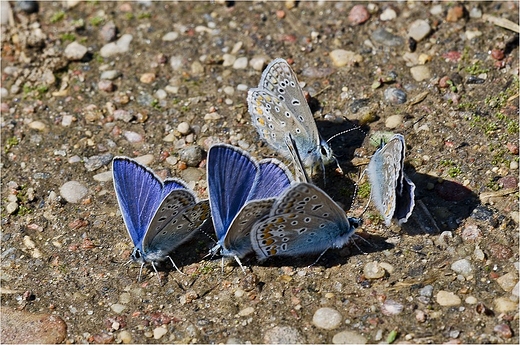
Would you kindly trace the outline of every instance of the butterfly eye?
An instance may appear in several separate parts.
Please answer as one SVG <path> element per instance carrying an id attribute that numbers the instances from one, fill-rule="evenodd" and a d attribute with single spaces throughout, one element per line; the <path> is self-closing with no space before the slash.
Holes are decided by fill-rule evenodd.
<path id="1" fill-rule="evenodd" d="M 322 155 L 324 156 L 328 156 L 328 152 L 326 148 L 324 146 L 320 146 L 320 150 Z"/>

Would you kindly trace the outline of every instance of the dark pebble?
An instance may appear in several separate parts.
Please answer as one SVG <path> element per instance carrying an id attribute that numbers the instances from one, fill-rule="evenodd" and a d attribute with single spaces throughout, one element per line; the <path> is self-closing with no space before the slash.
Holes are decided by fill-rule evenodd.
<path id="1" fill-rule="evenodd" d="M 404 44 L 404 40 L 402 37 L 395 35 L 392 33 L 381 27 L 380 27 L 373 32 L 371 37 L 375 42 L 388 46 L 392 47 L 396 46 L 400 46 Z"/>
<path id="2" fill-rule="evenodd" d="M 411 52 L 415 52 L 417 47 L 417 42 L 414 38 L 410 37 L 408 39 L 408 47 L 410 51 Z"/>
<path id="3" fill-rule="evenodd" d="M 88 172 L 89 171 L 94 171 L 98 169 L 103 166 L 107 165 L 112 161 L 113 157 L 114 156 L 110 153 L 105 153 L 107 154 L 93 156 L 87 159 L 87 160 L 84 165 Z"/>
<path id="4" fill-rule="evenodd" d="M 466 199 L 470 197 L 472 193 L 469 189 L 455 182 L 445 180 L 442 183 L 436 184 L 435 189 L 436 193 L 443 199 L 447 201 L 461 201 Z"/>
<path id="5" fill-rule="evenodd" d="M 490 221 L 493 216 L 493 211 L 485 206 L 481 205 L 478 205 L 472 212 L 470 216 L 472 218 L 477 220 L 486 221 Z"/>
<path id="6" fill-rule="evenodd" d="M 467 84 L 483 84 L 485 81 L 485 79 L 479 78 L 475 76 L 469 76 L 466 81 Z"/>
<path id="7" fill-rule="evenodd" d="M 37 13 L 39 10 L 39 5 L 37 1 L 19 1 L 21 0 L 17 1 L 16 2 L 15 10 L 22 11 L 28 14 Z"/>
<path id="8" fill-rule="evenodd" d="M 369 102 L 369 100 L 368 98 L 364 98 L 362 99 L 358 99 L 354 100 L 350 106 L 351 111 L 352 113 L 356 113 L 362 108 L 368 106 Z"/>
<path id="9" fill-rule="evenodd" d="M 499 186 L 506 189 L 515 188 L 518 184 L 518 178 L 515 176 L 509 175 L 499 179 L 497 182 Z"/>

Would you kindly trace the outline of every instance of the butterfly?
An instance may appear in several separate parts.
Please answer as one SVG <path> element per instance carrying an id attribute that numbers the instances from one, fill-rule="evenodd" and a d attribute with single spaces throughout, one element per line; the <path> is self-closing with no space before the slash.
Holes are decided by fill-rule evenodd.
<path id="1" fill-rule="evenodd" d="M 247 100 L 249 112 L 252 118 L 252 122 L 260 136 L 264 140 L 280 154 L 286 158 L 291 158 L 291 153 L 286 143 L 286 133 L 290 133 L 303 165 L 311 170 L 311 176 L 315 167 L 320 166 L 324 172 L 324 166 L 335 160 L 332 150 L 326 141 L 320 136 L 310 109 L 295 74 L 289 65 L 284 59 L 279 58 L 272 61 L 263 72 L 258 88 L 249 89 Z"/>
<path id="2" fill-rule="evenodd" d="M 134 245 L 131 258 L 141 264 L 139 275 L 139 281 L 145 263 L 150 263 L 157 274 L 156 264 L 169 259 L 175 268 L 179 270 L 169 254 L 192 237 L 210 216 L 209 204 L 208 200 L 199 201 L 183 180 L 172 178 L 161 181 L 151 170 L 132 159 L 125 157 L 114 157 L 112 164 L 113 181 L 117 199 L 125 225 Z"/>
<path id="3" fill-rule="evenodd" d="M 252 245 L 258 259 L 262 261 L 274 256 L 291 257 L 312 254 L 323 253 L 330 248 L 341 248 L 349 241 L 355 230 L 361 223 L 360 219 L 347 217 L 343 209 L 322 190 L 315 185 L 303 182 L 299 182 L 286 189 L 284 193 L 278 197 L 267 216 L 255 223 L 251 232 L 251 239 Z"/>
<path id="4" fill-rule="evenodd" d="M 376 207 L 384 218 L 386 226 L 390 225 L 392 218 L 397 219 L 399 226 L 407 221 L 413 210 L 415 203 L 414 198 L 415 184 L 404 174 L 405 144 L 405 140 L 403 135 L 399 134 L 394 134 L 391 138 L 384 146 L 382 141 L 381 145 L 372 157 L 368 165 L 367 172 L 371 187 L 371 198 Z"/>
<path id="5" fill-rule="evenodd" d="M 214 253 L 220 251 L 222 256 L 233 257 L 243 269 L 239 259 L 252 252 L 251 242 L 249 233 L 254 223 L 269 211 L 277 196 L 283 192 L 293 181 L 292 176 L 284 164 L 275 159 L 265 159 L 258 162 L 251 157 L 246 151 L 227 144 L 217 144 L 209 148 L 207 160 L 208 191 L 213 223 L 218 241 L 216 246 L 209 252 Z"/>

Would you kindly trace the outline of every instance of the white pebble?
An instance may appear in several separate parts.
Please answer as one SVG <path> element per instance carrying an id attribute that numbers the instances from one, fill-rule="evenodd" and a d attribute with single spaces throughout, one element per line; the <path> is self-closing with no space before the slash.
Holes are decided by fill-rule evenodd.
<path id="1" fill-rule="evenodd" d="M 510 272 L 503 275 L 496 279 L 496 281 L 501 288 L 505 291 L 510 293 L 518 282 L 518 273 L 516 272 Z"/>
<path id="2" fill-rule="evenodd" d="M 116 42 L 112 42 L 107 44 L 100 49 L 100 55 L 103 57 L 109 57 L 118 54 L 124 53 L 128 51 L 130 46 L 130 44 L 133 38 L 133 36 L 129 34 L 125 34 Z"/>
<path id="3" fill-rule="evenodd" d="M 166 99 L 167 95 L 166 91 L 162 89 L 159 89 L 155 92 L 155 96 L 160 100 Z"/>
<path id="4" fill-rule="evenodd" d="M 8 96 L 8 90 L 6 88 L 2 87 L 1 89 L 0 87 L 0 98 L 2 98 L 2 99 Z"/>
<path id="5" fill-rule="evenodd" d="M 170 32 L 169 32 L 162 37 L 162 40 L 165 41 L 172 41 L 176 40 L 179 36 L 179 33 L 174 31 Z"/>
<path id="6" fill-rule="evenodd" d="M 162 327 L 158 327 L 153 330 L 153 335 L 154 339 L 159 339 L 163 336 L 168 332 L 166 328 Z"/>
<path id="7" fill-rule="evenodd" d="M 398 127 L 402 124 L 403 120 L 403 116 L 401 115 L 390 115 L 385 121 L 385 127 L 390 129 L 394 129 Z"/>
<path id="8" fill-rule="evenodd" d="M 120 314 L 123 310 L 127 309 L 125 308 L 127 307 L 123 305 L 118 303 L 114 303 L 116 304 L 112 304 L 110 307 L 114 313 Z"/>
<path id="9" fill-rule="evenodd" d="M 82 199 L 88 194 L 88 189 L 84 185 L 77 181 L 70 181 L 63 184 L 60 188 L 60 194 L 67 202 L 72 203 L 78 203 Z"/>
<path id="10" fill-rule="evenodd" d="M 245 84 L 238 84 L 236 88 L 237 88 L 237 91 L 248 91 L 249 87 Z"/>
<path id="11" fill-rule="evenodd" d="M 494 300 L 495 311 L 494 309 L 494 312 L 499 314 L 501 313 L 505 313 L 518 310 L 518 302 L 515 302 L 510 299 L 506 297 L 500 297 Z"/>
<path id="12" fill-rule="evenodd" d="M 224 54 L 223 57 L 223 67 L 226 67 L 233 66 L 237 58 L 234 55 L 230 54 Z"/>
<path id="13" fill-rule="evenodd" d="M 141 135 L 138 133 L 131 131 L 124 131 L 123 134 L 128 141 L 133 143 L 137 143 L 142 141 L 143 139 L 142 135 Z"/>
<path id="14" fill-rule="evenodd" d="M 133 158 L 139 163 L 146 166 L 150 165 L 153 161 L 154 160 L 154 156 L 151 154 L 148 154 Z"/>
<path id="15" fill-rule="evenodd" d="M 382 313 L 387 316 L 400 314 L 403 310 L 404 307 L 403 304 L 398 302 L 394 300 L 386 299 L 381 308 Z"/>
<path id="16" fill-rule="evenodd" d="M 367 343 L 367 339 L 365 337 L 358 333 L 351 331 L 343 331 L 334 335 L 332 339 L 332 343 L 335 344 L 365 344 Z"/>
<path id="17" fill-rule="evenodd" d="M 235 89 L 231 86 L 227 86 L 223 88 L 224 93 L 230 96 L 232 96 L 234 93 Z"/>
<path id="18" fill-rule="evenodd" d="M 129 344 L 133 342 L 132 336 L 130 332 L 125 330 L 124 330 L 119 333 L 119 338 L 123 344 Z"/>
<path id="19" fill-rule="evenodd" d="M 267 58 L 264 56 L 255 56 L 249 61 L 249 65 L 255 70 L 260 71 L 262 71 L 267 61 Z"/>
<path id="20" fill-rule="evenodd" d="M 465 302 L 468 304 L 475 304 L 477 303 L 477 299 L 473 296 L 468 296 L 467 298 L 466 296 Z"/>
<path id="21" fill-rule="evenodd" d="M 430 33 L 431 29 L 430 25 L 427 21 L 422 19 L 418 19 L 411 23 L 408 30 L 408 36 L 411 37 L 418 42 L 422 40 Z"/>
<path id="22" fill-rule="evenodd" d="M 426 80 L 431 78 L 431 73 L 428 67 L 424 65 L 418 65 L 420 66 L 415 66 L 411 68 L 410 67 L 410 72 L 414 80 L 419 81 L 421 81 Z"/>
<path id="23" fill-rule="evenodd" d="M 243 69 L 247 68 L 248 62 L 248 61 L 247 57 L 239 57 L 241 58 L 237 58 L 235 62 L 233 64 L 233 69 Z"/>
<path id="24" fill-rule="evenodd" d="M 342 67 L 348 65 L 350 66 L 363 61 L 363 59 L 361 55 L 354 52 L 341 49 L 337 49 L 330 52 L 329 55 L 335 67 Z"/>
<path id="25" fill-rule="evenodd" d="M 456 261 L 452 263 L 451 268 L 451 269 L 457 273 L 462 275 L 467 278 L 468 277 L 473 274 L 473 268 L 469 260 L 465 259 L 461 259 Z"/>
<path id="26" fill-rule="evenodd" d="M 437 303 L 441 305 L 442 306 L 457 306 L 461 304 L 461 299 L 456 295 L 452 292 L 442 290 L 438 292 L 436 297 Z"/>
<path id="27" fill-rule="evenodd" d="M 477 6 L 475 6 L 471 8 L 469 12 L 469 17 L 472 18 L 481 18 L 482 16 L 482 10 Z"/>
<path id="28" fill-rule="evenodd" d="M 238 312 L 238 316 L 246 316 L 250 315 L 255 312 L 255 309 L 252 307 L 246 307 Z"/>
<path id="29" fill-rule="evenodd" d="M 510 162 L 510 167 L 508 167 L 512 170 L 518 170 L 519 166 L 519 163 L 518 162 L 513 160 L 513 161 Z"/>
<path id="30" fill-rule="evenodd" d="M 64 56 L 69 60 L 74 61 L 76 60 L 80 60 L 84 57 L 87 52 L 87 47 L 84 46 L 76 42 L 71 42 L 73 43 L 68 44 L 64 51 Z"/>
<path id="31" fill-rule="evenodd" d="M 186 122 L 182 122 L 178 124 L 177 130 L 178 130 L 180 134 L 185 135 L 189 134 L 190 130 L 190 125 Z"/>
<path id="32" fill-rule="evenodd" d="M 107 171 L 94 175 L 93 178 L 94 180 L 100 182 L 104 182 L 111 181 L 112 179 L 112 173 L 111 171 Z"/>
<path id="33" fill-rule="evenodd" d="M 395 19 L 397 16 L 396 11 L 391 8 L 387 8 L 381 13 L 380 18 L 380 20 L 383 21 L 389 21 Z"/>
<path id="34" fill-rule="evenodd" d="M 42 131 L 46 129 L 46 124 L 40 121 L 33 121 L 28 124 L 29 128 L 37 130 Z"/>
<path id="35" fill-rule="evenodd" d="M 205 114 L 204 119 L 205 120 L 218 120 L 222 118 L 222 116 L 216 112 L 211 112 L 213 113 L 209 113 Z"/>
<path id="36" fill-rule="evenodd" d="M 312 322 L 316 327 L 329 330 L 337 328 L 340 324 L 342 320 L 342 316 L 337 310 L 330 308 L 325 307 L 319 309 L 314 313 Z"/>
<path id="37" fill-rule="evenodd" d="M 7 214 L 14 214 L 18 209 L 18 203 L 15 201 L 11 202 L 9 202 L 6 206 L 6 210 Z"/>
<path id="38" fill-rule="evenodd" d="M 178 55 L 180 56 L 172 56 L 170 59 L 170 65 L 174 71 L 177 71 L 182 69 L 183 67 L 183 61 L 182 56 Z"/>
<path id="39" fill-rule="evenodd" d="M 363 273 L 366 279 L 376 279 L 381 278 L 385 275 L 385 271 L 383 267 L 381 267 L 377 261 L 373 261 L 366 264 L 363 269 Z"/>
<path id="40" fill-rule="evenodd" d="M 430 10 L 430 14 L 434 15 L 438 15 L 442 14 L 443 10 L 443 9 L 442 5 L 439 4 L 437 5 L 432 6 Z"/>
<path id="41" fill-rule="evenodd" d="M 75 118 L 71 115 L 64 115 L 62 118 L 61 126 L 67 127 L 71 125 L 74 119 Z"/>

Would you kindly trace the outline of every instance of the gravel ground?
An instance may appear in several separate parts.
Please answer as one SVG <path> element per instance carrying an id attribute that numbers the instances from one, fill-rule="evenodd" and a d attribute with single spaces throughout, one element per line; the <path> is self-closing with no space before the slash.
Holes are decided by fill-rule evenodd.
<path id="1" fill-rule="evenodd" d="M 1 244 L 2 342 L 131 343 L 362 343 L 366 342 L 455 343 L 519 343 L 518 132 L 518 2 L 467 3 L 441 2 L 352 3 L 348 2 L 221 2 L 208 3 L 138 2 L 14 2 L 11 16 L 2 0 L 1 165 Z M 417 186 L 415 212 L 404 226 L 385 227 L 372 205 L 362 216 L 364 221 L 354 244 L 325 254 L 317 263 L 315 257 L 257 263 L 252 257 L 243 261 L 249 268 L 245 274 L 232 262 L 203 259 L 213 242 L 203 233 L 212 233 L 211 226 L 173 256 L 185 275 L 166 266 L 160 271 L 162 285 L 148 266 L 141 282 L 137 282 L 138 264 L 125 265 L 132 248 L 119 212 L 109 170 L 113 155 L 137 157 L 162 177 L 175 176 L 185 179 L 201 198 L 206 198 L 205 153 L 214 142 L 227 142 L 249 150 L 257 159 L 275 154 L 258 140 L 247 113 L 246 90 L 257 85 L 265 65 L 278 56 L 289 60 L 308 93 L 319 129 L 325 138 L 358 125 L 362 127 L 330 141 L 345 174 L 327 170 L 325 189 L 353 216 L 359 216 L 368 201 L 368 183 L 360 175 L 375 148 L 368 138 L 385 130 L 404 134 L 407 142 L 407 173 Z"/>

